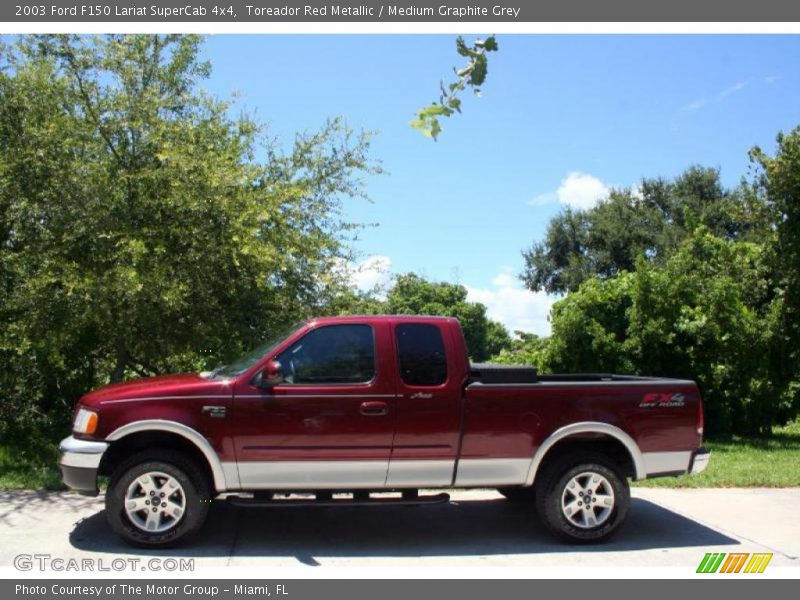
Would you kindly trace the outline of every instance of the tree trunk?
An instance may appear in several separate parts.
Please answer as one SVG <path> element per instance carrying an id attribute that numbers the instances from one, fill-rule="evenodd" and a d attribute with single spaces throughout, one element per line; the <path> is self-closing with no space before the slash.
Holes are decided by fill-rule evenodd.
<path id="1" fill-rule="evenodd" d="M 114 383 L 122 381 L 129 358 L 129 354 L 125 345 L 124 341 L 120 336 L 116 340 L 116 359 L 115 366 L 111 374 L 111 382 Z"/>

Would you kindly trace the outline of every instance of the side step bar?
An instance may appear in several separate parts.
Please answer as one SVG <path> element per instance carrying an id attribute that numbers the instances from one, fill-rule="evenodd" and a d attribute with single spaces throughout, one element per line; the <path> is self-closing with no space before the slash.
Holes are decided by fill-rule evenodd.
<path id="1" fill-rule="evenodd" d="M 370 497 L 368 492 L 355 492 L 352 498 L 334 499 L 330 494 L 320 493 L 314 498 L 298 498 L 276 499 L 269 494 L 247 498 L 236 496 L 227 497 L 227 502 L 238 507 L 308 507 L 312 506 L 321 507 L 348 506 L 408 506 L 447 503 L 450 499 L 449 494 L 443 493 L 427 496 L 420 496 L 416 494 L 405 494 L 401 497 L 377 498 Z"/>

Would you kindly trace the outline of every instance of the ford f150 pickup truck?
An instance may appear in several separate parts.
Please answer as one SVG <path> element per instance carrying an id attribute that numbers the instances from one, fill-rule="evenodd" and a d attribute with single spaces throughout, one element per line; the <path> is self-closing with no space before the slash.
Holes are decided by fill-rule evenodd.
<path id="1" fill-rule="evenodd" d="M 419 489 L 496 488 L 509 500 L 530 502 L 548 529 L 571 542 L 603 541 L 624 522 L 629 505 L 628 480 L 702 472 L 710 456 L 701 446 L 703 427 L 702 399 L 694 381 L 602 374 L 539 375 L 534 368 L 470 364 L 459 322 L 453 318 L 404 316 L 326 317 L 298 324 L 228 365 L 209 372 L 159 376 L 110 385 L 85 395 L 75 407 L 73 433 L 60 444 L 60 467 L 65 484 L 91 496 L 98 493 L 98 476 L 110 477 L 105 497 L 109 526 L 131 544 L 150 547 L 170 546 L 198 531 L 206 518 L 211 500 L 221 496 L 238 505 L 267 506 L 419 504 L 448 501 L 447 493 L 419 493 Z"/>

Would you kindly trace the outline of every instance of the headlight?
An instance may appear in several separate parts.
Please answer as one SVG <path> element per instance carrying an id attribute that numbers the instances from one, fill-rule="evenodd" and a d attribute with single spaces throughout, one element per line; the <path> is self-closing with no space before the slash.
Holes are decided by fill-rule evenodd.
<path id="1" fill-rule="evenodd" d="M 98 422 L 98 414 L 90 410 L 84 408 L 80 408 L 75 417 L 73 425 L 73 432 L 84 434 L 93 434 L 97 428 Z"/>

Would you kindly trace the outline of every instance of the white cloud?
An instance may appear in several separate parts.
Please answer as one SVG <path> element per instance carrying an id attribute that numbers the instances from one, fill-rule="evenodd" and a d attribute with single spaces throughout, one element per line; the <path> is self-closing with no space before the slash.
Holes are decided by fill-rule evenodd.
<path id="1" fill-rule="evenodd" d="M 722 90 L 710 99 L 706 96 L 701 97 L 691 102 L 683 107 L 683 111 L 688 112 L 692 112 L 704 107 L 712 102 L 718 103 L 746 88 L 750 83 L 749 79 L 744 81 L 740 81 Z M 764 83 L 772 83 L 769 77 L 764 79 Z"/>
<path id="2" fill-rule="evenodd" d="M 763 78 L 763 82 L 768 85 L 770 85 L 782 79 L 782 76 L 775 75 L 771 75 Z"/>
<path id="3" fill-rule="evenodd" d="M 742 81 L 736 83 L 720 92 L 717 97 L 717 101 L 721 101 L 725 98 L 738 92 L 745 88 L 749 83 L 749 81 Z"/>
<path id="4" fill-rule="evenodd" d="M 573 208 L 582 209 L 587 209 L 591 208 L 601 200 L 607 198 L 609 191 L 609 187 L 599 179 L 589 174 L 576 171 L 570 173 L 562 181 L 556 192 L 559 202 Z"/>
<path id="5" fill-rule="evenodd" d="M 709 103 L 708 99 L 704 97 L 697 99 L 683 107 L 683 111 L 690 112 L 698 110 L 703 107 Z"/>
<path id="6" fill-rule="evenodd" d="M 554 203 L 558 201 L 558 196 L 556 192 L 545 192 L 547 193 L 540 194 L 536 196 L 527 203 L 534 206 L 541 206 L 550 204 Z"/>
<path id="7" fill-rule="evenodd" d="M 352 284 L 360 291 L 365 292 L 373 290 L 377 288 L 385 288 L 391 282 L 391 268 L 392 262 L 389 257 L 382 255 L 370 255 L 362 261 L 349 267 L 349 273 Z"/>
<path id="8" fill-rule="evenodd" d="M 491 281 L 491 288 L 484 289 L 466 285 L 468 301 L 481 303 L 486 306 L 488 317 L 503 324 L 512 333 L 517 330 L 545 336 L 550 335 L 550 325 L 548 318 L 552 304 L 559 298 L 542 292 L 533 293 L 523 287 L 522 283 L 517 277 L 512 267 L 503 266 Z M 345 268 L 352 285 L 362 292 L 377 290 L 384 293 L 393 285 L 391 269 L 392 261 L 388 256 L 375 254 L 369 256 L 357 263 L 340 264 L 339 268 Z"/>
<path id="9" fill-rule="evenodd" d="M 488 317 L 503 324 L 511 332 L 519 330 L 545 336 L 550 335 L 550 324 L 548 320 L 550 309 L 557 298 L 542 292 L 532 292 L 524 288 L 511 267 L 502 267 L 497 276 L 492 279 L 492 286 L 489 290 L 467 286 L 468 294 L 467 299 L 472 302 L 479 302 L 487 306 L 487 313 Z"/>
<path id="10" fill-rule="evenodd" d="M 592 175 L 578 171 L 572 171 L 562 180 L 557 190 L 540 194 L 528 201 L 528 205 L 539 206 L 553 204 L 557 202 L 572 208 L 583 209 L 589 209 L 608 196 L 610 190 L 608 185 Z"/>

